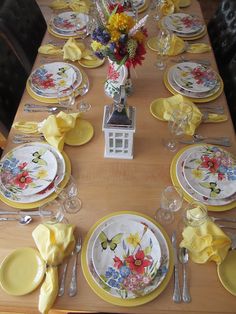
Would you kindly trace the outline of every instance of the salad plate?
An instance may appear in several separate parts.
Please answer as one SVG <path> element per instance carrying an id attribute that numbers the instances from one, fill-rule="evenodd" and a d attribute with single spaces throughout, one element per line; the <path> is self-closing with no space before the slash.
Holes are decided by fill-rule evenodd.
<path id="1" fill-rule="evenodd" d="M 236 250 L 230 250 L 225 258 L 223 262 L 217 265 L 217 273 L 220 280 L 220 281 L 226 290 L 229 291 L 232 295 L 236 296 L 236 281 L 235 283 L 236 270 L 235 266 L 236 260 Z"/>
<path id="2" fill-rule="evenodd" d="M 69 12 L 64 12 L 54 16 L 51 20 L 52 27 L 54 27 L 54 31 L 59 32 L 59 34 L 63 34 L 70 33 L 70 35 L 76 34 L 76 31 L 81 30 L 85 27 L 89 19 L 88 15 L 83 13 L 78 13 L 71 11 Z"/>
<path id="3" fill-rule="evenodd" d="M 31 196 L 40 192 L 47 188 L 51 184 L 55 177 L 57 172 L 57 162 L 55 157 L 53 153 L 45 147 L 39 144 L 40 145 L 21 146 L 16 148 L 12 150 L 8 153 L 1 159 L 0 180 L 1 186 L 7 191 L 16 195 Z"/>
<path id="4" fill-rule="evenodd" d="M 203 23 L 199 17 L 197 16 L 192 15 L 184 13 L 174 13 L 164 17 L 163 20 L 167 28 L 171 30 L 185 35 L 188 34 L 192 35 L 202 31 Z"/>
<path id="5" fill-rule="evenodd" d="M 172 68 L 172 73 L 174 81 L 182 88 L 188 91 L 198 93 L 209 92 L 216 87 L 218 81 L 216 72 L 209 68 L 204 67 L 200 64 L 192 62 L 184 62 L 176 64 Z"/>
<path id="6" fill-rule="evenodd" d="M 78 119 L 77 118 L 75 127 L 73 129 L 66 133 L 65 138 L 65 144 L 72 146 L 79 146 L 85 144 L 91 140 L 94 134 L 94 129 L 91 123 L 88 121 L 82 119 Z"/>

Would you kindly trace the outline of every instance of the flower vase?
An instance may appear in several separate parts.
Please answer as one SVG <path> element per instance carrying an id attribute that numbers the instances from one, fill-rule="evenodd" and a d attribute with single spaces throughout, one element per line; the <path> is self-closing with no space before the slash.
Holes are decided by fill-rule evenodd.
<path id="1" fill-rule="evenodd" d="M 125 85 L 125 87 L 126 95 L 130 95 L 130 94 L 132 90 L 132 82 L 130 76 L 130 72 L 129 67 L 128 69 L 126 65 L 119 65 L 119 64 L 108 59 L 109 61 L 108 72 L 107 77 L 104 88 L 106 95 L 112 98 L 114 97 L 115 93 L 120 93 L 120 87 L 121 85 Z"/>

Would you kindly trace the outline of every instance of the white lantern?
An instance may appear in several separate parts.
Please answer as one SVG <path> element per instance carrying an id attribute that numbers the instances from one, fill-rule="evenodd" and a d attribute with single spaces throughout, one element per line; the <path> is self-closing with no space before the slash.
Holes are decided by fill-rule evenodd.
<path id="1" fill-rule="evenodd" d="M 126 99 L 125 90 L 122 85 L 120 95 L 116 94 L 115 101 L 114 105 L 108 105 L 104 107 L 103 124 L 103 129 L 105 137 L 105 148 L 104 157 L 107 158 L 133 159 L 133 141 L 134 137 L 136 120 L 135 119 L 135 108 L 130 106 L 126 107 Z"/>

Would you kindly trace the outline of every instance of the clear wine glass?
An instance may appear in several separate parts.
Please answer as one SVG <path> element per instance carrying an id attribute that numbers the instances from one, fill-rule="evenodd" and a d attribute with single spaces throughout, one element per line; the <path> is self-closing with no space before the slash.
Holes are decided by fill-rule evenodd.
<path id="1" fill-rule="evenodd" d="M 169 121 L 168 122 L 168 127 L 172 137 L 164 141 L 164 145 L 169 151 L 174 152 L 177 150 L 178 146 L 177 138 L 180 138 L 185 134 L 187 126 L 192 117 L 193 110 L 192 106 L 187 105 L 182 107 L 184 108 L 182 109 L 173 110 Z"/>
<path id="2" fill-rule="evenodd" d="M 156 67 L 160 70 L 164 70 L 166 66 L 166 64 L 164 60 L 164 55 L 166 55 L 171 45 L 172 33 L 171 31 L 166 28 L 161 28 L 158 33 L 157 38 L 157 39 L 158 59 L 156 65 Z"/>
<path id="3" fill-rule="evenodd" d="M 51 224 L 55 224 L 61 222 L 63 222 L 64 218 L 63 207 L 61 203 L 56 200 L 53 200 L 39 207 L 39 213 L 41 218 L 44 223 Z"/>
<path id="4" fill-rule="evenodd" d="M 54 182 L 55 193 L 59 196 L 58 197 L 62 204 L 65 211 L 65 213 L 71 214 L 75 214 L 76 213 L 81 209 L 82 203 L 78 195 L 79 194 L 78 189 L 77 183 L 75 179 L 71 174 L 67 173 L 65 173 L 63 177 L 57 177 Z M 67 182 L 65 186 L 63 186 L 62 181 L 62 180 L 66 180 L 64 181 Z"/>
<path id="5" fill-rule="evenodd" d="M 177 212 L 182 207 L 183 201 L 183 195 L 182 191 L 179 187 L 173 186 L 169 186 L 164 189 L 164 190 L 161 195 L 160 209 L 158 209 L 155 216 L 156 220 L 160 221 L 160 223 L 167 224 L 171 224 L 174 220 L 174 212 Z"/>
<path id="6" fill-rule="evenodd" d="M 57 90 L 57 100 L 59 105 L 64 106 L 66 111 L 70 112 L 73 108 L 75 103 L 75 91 L 73 87 L 74 86 L 64 87 L 59 86 Z"/>
<path id="7" fill-rule="evenodd" d="M 161 7 L 164 1 L 162 0 L 154 0 L 150 3 L 149 10 L 149 14 L 154 20 L 158 22 L 159 21 L 161 20 L 162 16 Z"/>

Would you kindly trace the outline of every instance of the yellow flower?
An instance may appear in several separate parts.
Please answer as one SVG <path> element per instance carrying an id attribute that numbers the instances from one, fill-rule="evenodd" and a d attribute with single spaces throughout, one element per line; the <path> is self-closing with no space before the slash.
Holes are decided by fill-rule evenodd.
<path id="1" fill-rule="evenodd" d="M 58 83 L 59 86 L 64 87 L 66 85 L 67 81 L 65 80 L 60 80 Z"/>
<path id="2" fill-rule="evenodd" d="M 203 178 L 203 174 L 201 170 L 197 169 L 194 169 L 191 171 L 194 178 L 198 179 L 202 179 Z"/>
<path id="3" fill-rule="evenodd" d="M 40 179 L 45 179 L 43 178 L 47 177 L 48 173 L 46 169 L 40 169 L 36 175 L 37 178 Z"/>
<path id="4" fill-rule="evenodd" d="M 120 32 L 116 30 L 112 30 L 110 34 L 111 36 L 111 41 L 116 42 L 118 41 L 121 35 L 121 33 Z"/>
<path id="5" fill-rule="evenodd" d="M 96 41 L 92 41 L 91 46 L 94 51 L 100 50 L 104 48 L 104 46 L 100 43 Z"/>
<path id="6" fill-rule="evenodd" d="M 135 24 L 135 22 L 133 18 L 124 13 L 118 13 L 111 15 L 109 18 L 107 27 L 109 31 L 116 30 L 123 32 L 126 32 L 132 28 Z"/>
<path id="7" fill-rule="evenodd" d="M 140 31 L 139 31 L 135 33 L 133 37 L 135 39 L 140 43 L 142 43 L 143 42 L 145 37 L 143 33 Z"/>
<path id="8" fill-rule="evenodd" d="M 126 239 L 128 244 L 133 245 L 131 246 L 135 247 L 139 244 L 141 240 L 139 234 L 140 233 L 136 233 L 134 234 L 130 234 L 128 238 Z"/>

